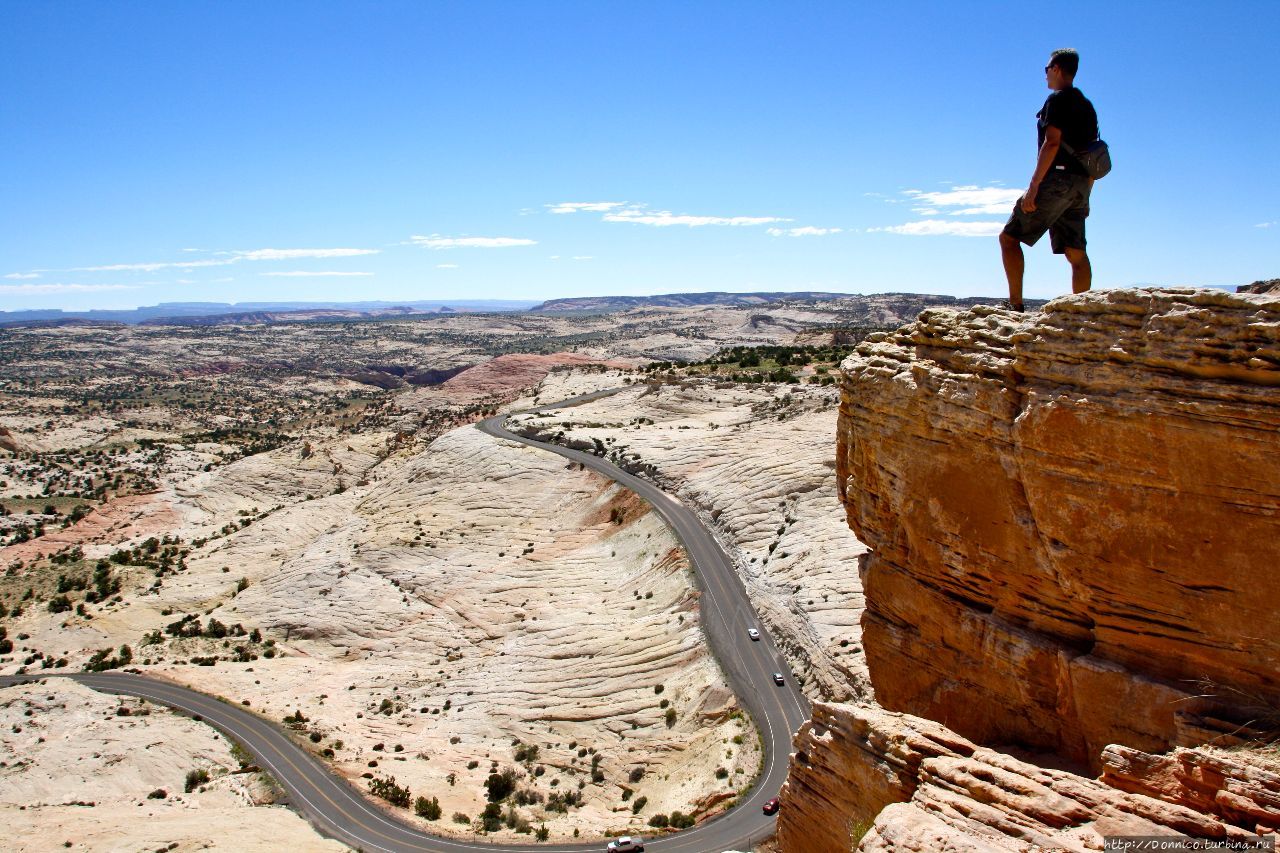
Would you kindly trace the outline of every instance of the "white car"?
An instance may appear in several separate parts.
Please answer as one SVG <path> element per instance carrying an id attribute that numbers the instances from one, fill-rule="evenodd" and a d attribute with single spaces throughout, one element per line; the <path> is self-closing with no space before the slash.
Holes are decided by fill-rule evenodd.
<path id="1" fill-rule="evenodd" d="M 610 853 L 641 853 L 644 849 L 641 838 L 625 836 L 617 839 L 608 844 L 607 849 Z"/>
<path id="2" fill-rule="evenodd" d="M 757 629 L 753 628 L 749 628 L 747 632 L 749 637 L 752 641 L 756 641 L 760 640 L 761 634 Z"/>

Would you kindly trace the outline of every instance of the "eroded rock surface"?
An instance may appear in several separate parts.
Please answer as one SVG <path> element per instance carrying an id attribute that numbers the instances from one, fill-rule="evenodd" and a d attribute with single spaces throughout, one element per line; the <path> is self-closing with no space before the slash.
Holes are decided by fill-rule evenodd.
<path id="1" fill-rule="evenodd" d="M 835 426 L 835 389 L 831 387 L 738 384 L 692 381 L 677 385 L 637 385 L 618 394 L 575 407 L 512 418 L 513 428 L 582 448 L 599 447 L 608 458 L 655 481 L 698 510 L 735 560 L 754 606 L 811 698 L 845 700 L 870 692 L 857 629 L 863 602 L 855 561 L 866 549 L 849 531 L 836 498 L 830 448 Z M 537 389 L 541 398 L 556 400 L 581 392 L 581 380 L 576 374 L 553 374 Z"/>
<path id="2" fill-rule="evenodd" d="M 980 306 L 962 313 L 932 309 L 896 333 L 871 339 L 846 361 L 838 439 L 838 483 L 852 529 L 874 550 L 865 560 L 863 637 L 876 698 L 883 706 L 936 720 L 980 743 L 1021 743 L 1098 767 L 1102 748 L 1114 742 L 1153 752 L 1206 738 L 1196 713 L 1242 722 L 1241 698 L 1280 707 L 1280 638 L 1272 629 L 1280 593 L 1280 298 L 1188 290 L 1101 291 L 1053 301 L 1038 315 L 1016 315 Z"/>
<path id="3" fill-rule="evenodd" d="M 788 853 L 819 853 L 932 851 L 1102 851 L 1105 835 L 1181 835 L 1194 838 L 1244 840 L 1257 828 L 1251 813 L 1237 823 L 1191 803 L 1145 795 L 1152 787 L 1139 792 L 1120 790 L 1101 781 L 976 745 L 934 722 L 872 707 L 818 703 L 811 721 L 797 733 L 791 773 L 782 793 L 783 805 L 778 821 L 780 847 Z M 1233 762 L 1197 752 L 1184 753 L 1184 766 L 1231 766 Z M 1255 811 L 1267 809 L 1266 796 L 1249 801 Z M 1235 782 L 1249 777 L 1237 772 Z"/>

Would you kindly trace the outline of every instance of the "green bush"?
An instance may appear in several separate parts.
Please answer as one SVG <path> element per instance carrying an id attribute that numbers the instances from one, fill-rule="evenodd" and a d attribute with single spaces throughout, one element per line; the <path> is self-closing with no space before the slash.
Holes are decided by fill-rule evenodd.
<path id="1" fill-rule="evenodd" d="M 190 793 L 200 786 L 208 783 L 210 779 L 208 772 L 203 767 L 189 771 L 186 775 L 185 782 L 185 792 Z"/>
<path id="2" fill-rule="evenodd" d="M 420 795 L 415 802 L 414 810 L 417 815 L 431 821 L 439 820 L 443 812 L 436 797 L 428 799 Z"/>
<path id="3" fill-rule="evenodd" d="M 491 803 L 496 803 L 505 799 L 515 790 L 516 782 L 516 774 L 513 768 L 507 768 L 500 773 L 491 773 L 485 783 L 488 798 Z"/>
<path id="4" fill-rule="evenodd" d="M 411 801 L 411 793 L 407 786 L 397 786 L 394 776 L 386 779 L 370 779 L 370 792 L 394 805 L 405 808 L 409 808 Z"/>
<path id="5" fill-rule="evenodd" d="M 644 808 L 647 803 L 647 796 L 641 796 L 635 800 L 632 806 L 633 814 L 638 814 Z"/>

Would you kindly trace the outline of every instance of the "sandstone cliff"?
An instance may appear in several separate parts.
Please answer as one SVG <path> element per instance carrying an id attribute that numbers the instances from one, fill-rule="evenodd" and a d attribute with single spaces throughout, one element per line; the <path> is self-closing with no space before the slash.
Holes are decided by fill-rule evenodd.
<path id="1" fill-rule="evenodd" d="M 1130 750 L 1109 750 L 1107 778 L 1096 780 L 977 745 L 934 722 L 871 707 L 817 703 L 811 721 L 800 730 L 778 822 L 780 848 L 788 853 L 911 852 L 988 853 L 992 851 L 1102 851 L 1105 836 L 1173 836 L 1242 841 L 1257 832 L 1274 833 L 1280 822 L 1274 757 L 1267 768 L 1246 754 L 1182 750 L 1170 758 Z M 1122 786 L 1107 784 L 1123 778 Z"/>
<path id="2" fill-rule="evenodd" d="M 876 699 L 882 706 L 935 720 L 980 744 L 1020 744 L 1100 768 L 1103 747 L 1115 743 L 1151 752 L 1204 741 L 1242 725 L 1258 728 L 1280 708 L 1280 638 L 1274 630 L 1280 579 L 1280 297 L 1192 290 L 1100 291 L 1053 301 L 1038 315 L 1017 315 L 980 306 L 965 312 L 933 309 L 893 334 L 873 336 L 846 362 L 838 436 L 838 485 L 851 527 L 872 550 L 862 565 L 866 603 L 862 636 Z"/>

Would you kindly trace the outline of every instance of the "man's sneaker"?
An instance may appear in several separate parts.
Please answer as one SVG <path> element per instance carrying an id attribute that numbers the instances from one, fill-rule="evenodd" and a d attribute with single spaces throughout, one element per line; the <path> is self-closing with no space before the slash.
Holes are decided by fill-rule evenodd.
<path id="1" fill-rule="evenodd" d="M 1026 313 L 1025 307 L 1021 304 L 1015 305 L 1008 300 L 1002 300 L 998 307 L 1020 313 Z"/>

